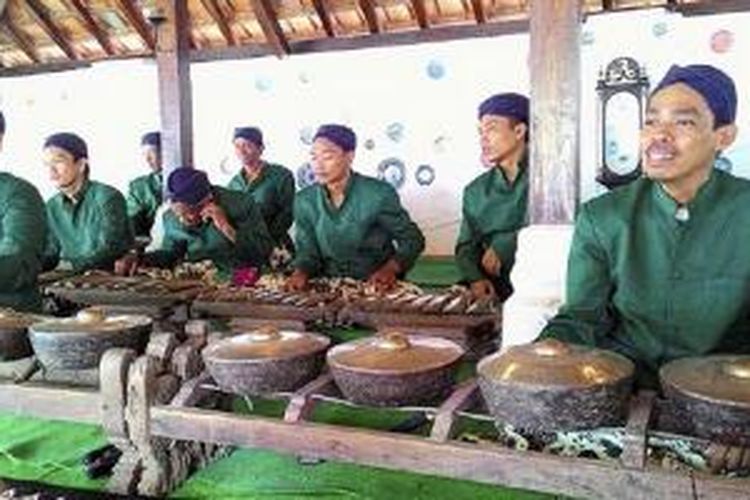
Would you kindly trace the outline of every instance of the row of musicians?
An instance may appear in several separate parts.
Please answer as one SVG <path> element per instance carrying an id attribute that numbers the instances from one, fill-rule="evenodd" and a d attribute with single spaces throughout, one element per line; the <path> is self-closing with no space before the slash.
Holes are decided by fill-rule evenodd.
<path id="1" fill-rule="evenodd" d="M 750 182 L 713 168 L 715 156 L 731 145 L 736 135 L 737 93 L 731 77 L 709 65 L 673 66 L 649 97 L 645 125 L 641 131 L 642 179 L 585 203 L 579 211 L 569 257 L 565 305 L 543 330 L 542 336 L 608 348 L 624 354 L 637 362 L 639 381 L 652 386 L 658 366 L 675 358 L 717 352 L 750 353 L 750 260 L 745 252 L 750 248 Z M 356 143 L 355 132 L 341 125 L 325 125 L 317 131 L 311 152 L 317 184 L 298 192 L 292 203 L 293 182 L 287 170 L 261 161 L 263 141 L 257 129 L 238 129 L 234 144 L 246 167 L 230 184 L 236 191 L 210 185 L 204 172 L 185 168 L 174 171 L 166 181 L 171 204 L 163 217 L 165 237 L 160 249 L 141 258 L 125 254 L 131 245 L 124 198 L 108 186 L 88 180 L 88 165 L 85 142 L 67 133 L 50 137 L 43 148 L 52 178 L 61 192 L 47 203 L 50 244 L 44 245 L 45 213 L 35 188 L 4 173 L 0 178 L 0 237 L 0 300 L 11 305 L 24 304 L 18 296 L 35 292 L 36 274 L 43 264 L 53 265 L 58 255 L 76 268 L 117 266 L 124 274 L 140 264 L 170 264 L 179 259 L 214 259 L 219 266 L 261 265 L 276 245 L 288 244 L 286 233 L 293 219 L 296 224 L 294 269 L 288 287 L 303 290 L 311 276 L 344 275 L 368 279 L 386 288 L 407 271 L 425 246 L 423 236 L 401 205 L 395 191 L 385 183 L 351 171 Z M 456 250 L 458 265 L 475 294 L 508 295 L 518 229 L 525 223 L 528 187 L 526 148 L 528 136 L 528 100 L 516 94 L 501 94 L 485 100 L 478 109 L 483 161 L 490 167 L 464 190 L 463 220 Z M 159 204 L 160 176 L 156 173 L 131 185 L 133 200 L 152 183 L 154 200 L 144 218 Z M 133 207 L 132 217 L 142 214 Z"/>

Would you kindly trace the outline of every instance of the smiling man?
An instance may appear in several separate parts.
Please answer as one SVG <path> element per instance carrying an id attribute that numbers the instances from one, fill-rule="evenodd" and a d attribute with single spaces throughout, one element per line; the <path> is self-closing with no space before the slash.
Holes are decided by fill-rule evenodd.
<path id="1" fill-rule="evenodd" d="M 127 217 L 126 202 L 122 194 L 114 187 L 89 179 L 90 169 L 87 143 L 76 134 L 63 132 L 51 135 L 46 140 L 43 147 L 44 162 L 49 171 L 50 178 L 58 190 L 58 194 L 48 200 L 46 207 L 49 231 L 45 253 L 45 269 L 53 269 L 60 261 L 68 263 L 76 272 L 94 268 L 111 270 L 115 260 L 126 252 L 132 245 L 132 235 Z"/>
<path id="2" fill-rule="evenodd" d="M 644 178 L 583 204 L 579 212 L 569 258 L 566 303 L 546 327 L 541 337 L 554 337 L 568 342 L 601 346 L 624 354 L 636 363 L 638 383 L 644 386 L 656 386 L 659 366 L 679 357 L 717 353 L 750 353 L 750 203 L 750 182 L 712 168 L 717 154 L 730 146 L 736 135 L 735 121 L 737 98 L 732 78 L 710 65 L 693 65 L 683 67 L 673 66 L 650 96 L 645 123 L 640 135 Z"/>

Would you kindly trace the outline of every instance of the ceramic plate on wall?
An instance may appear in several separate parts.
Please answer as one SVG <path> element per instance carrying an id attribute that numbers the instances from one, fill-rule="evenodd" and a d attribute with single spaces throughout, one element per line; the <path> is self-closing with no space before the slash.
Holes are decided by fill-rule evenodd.
<path id="1" fill-rule="evenodd" d="M 298 189 L 302 189 L 307 187 L 316 183 L 316 180 L 310 163 L 306 162 L 297 169 L 296 175 L 297 185 Z"/>
<path id="2" fill-rule="evenodd" d="M 397 158 L 389 158 L 382 161 L 378 166 L 378 172 L 377 176 L 378 178 L 387 182 L 397 190 L 401 188 L 405 182 L 406 170 L 404 163 Z"/>
<path id="3" fill-rule="evenodd" d="M 418 167 L 415 173 L 415 178 L 417 183 L 421 186 L 428 186 L 434 182 L 435 178 L 435 172 L 433 168 L 429 165 L 423 164 Z"/>

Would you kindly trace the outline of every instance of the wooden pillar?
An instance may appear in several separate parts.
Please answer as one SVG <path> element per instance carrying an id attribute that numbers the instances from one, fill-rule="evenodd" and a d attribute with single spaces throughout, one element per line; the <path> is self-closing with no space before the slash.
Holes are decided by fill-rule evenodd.
<path id="1" fill-rule="evenodd" d="M 158 70 L 162 141 L 163 167 L 165 178 L 176 168 L 183 166 L 193 167 L 192 124 L 192 103 L 189 58 L 189 14 L 186 0 L 158 0 L 157 5 L 164 19 L 157 27 L 156 57 Z"/>
<path id="2" fill-rule="evenodd" d="M 580 61 L 579 40 L 582 0 L 531 0 L 530 40 L 531 106 L 531 151 L 529 213 L 531 224 L 569 224 L 573 222 L 579 198 L 579 183 Z"/>

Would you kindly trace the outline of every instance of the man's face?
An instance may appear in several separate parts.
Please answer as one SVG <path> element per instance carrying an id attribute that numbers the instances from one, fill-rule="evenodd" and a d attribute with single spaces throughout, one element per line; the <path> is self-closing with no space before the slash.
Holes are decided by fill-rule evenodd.
<path id="1" fill-rule="evenodd" d="M 525 146 L 525 141 L 526 125 L 504 116 L 485 114 L 479 121 L 478 129 L 483 161 L 488 164 L 498 164 L 512 153 Z"/>
<path id="2" fill-rule="evenodd" d="M 142 145 L 142 154 L 145 161 L 149 167 L 152 172 L 160 172 L 162 168 L 161 159 L 161 151 L 159 147 L 152 145 Z"/>
<path id="3" fill-rule="evenodd" d="M 188 227 L 195 227 L 199 225 L 203 222 L 202 212 L 205 207 L 211 203 L 213 197 L 209 196 L 196 205 L 190 205 L 186 203 L 172 201 L 170 204 L 170 208 L 173 212 L 181 224 Z"/>
<path id="4" fill-rule="evenodd" d="M 50 146 L 43 149 L 43 160 L 45 165 L 49 170 L 50 179 L 58 189 L 64 189 L 74 185 L 83 175 L 85 169 L 86 159 L 82 158 L 76 161 L 71 153 L 61 148 L 54 146 Z"/>
<path id="5" fill-rule="evenodd" d="M 311 162 L 313 172 L 318 182 L 322 184 L 328 184 L 337 182 L 344 178 L 349 172 L 354 156 L 354 152 L 346 152 L 336 144 L 324 138 L 319 138 L 314 141 L 311 151 Z"/>
<path id="6" fill-rule="evenodd" d="M 261 159 L 263 148 L 259 146 L 255 143 L 244 138 L 242 137 L 234 139 L 233 143 L 236 156 L 243 165 L 255 165 Z"/>
<path id="7" fill-rule="evenodd" d="M 727 125 L 714 129 L 714 116 L 703 97 L 691 87 L 681 83 L 665 87 L 652 96 L 648 104 L 645 123 L 641 131 L 641 149 L 643 169 L 646 176 L 659 182 L 671 183 L 694 179 L 698 182 L 705 179 L 713 165 L 717 152 L 729 146 L 733 140 L 736 132 L 735 125 Z"/>

